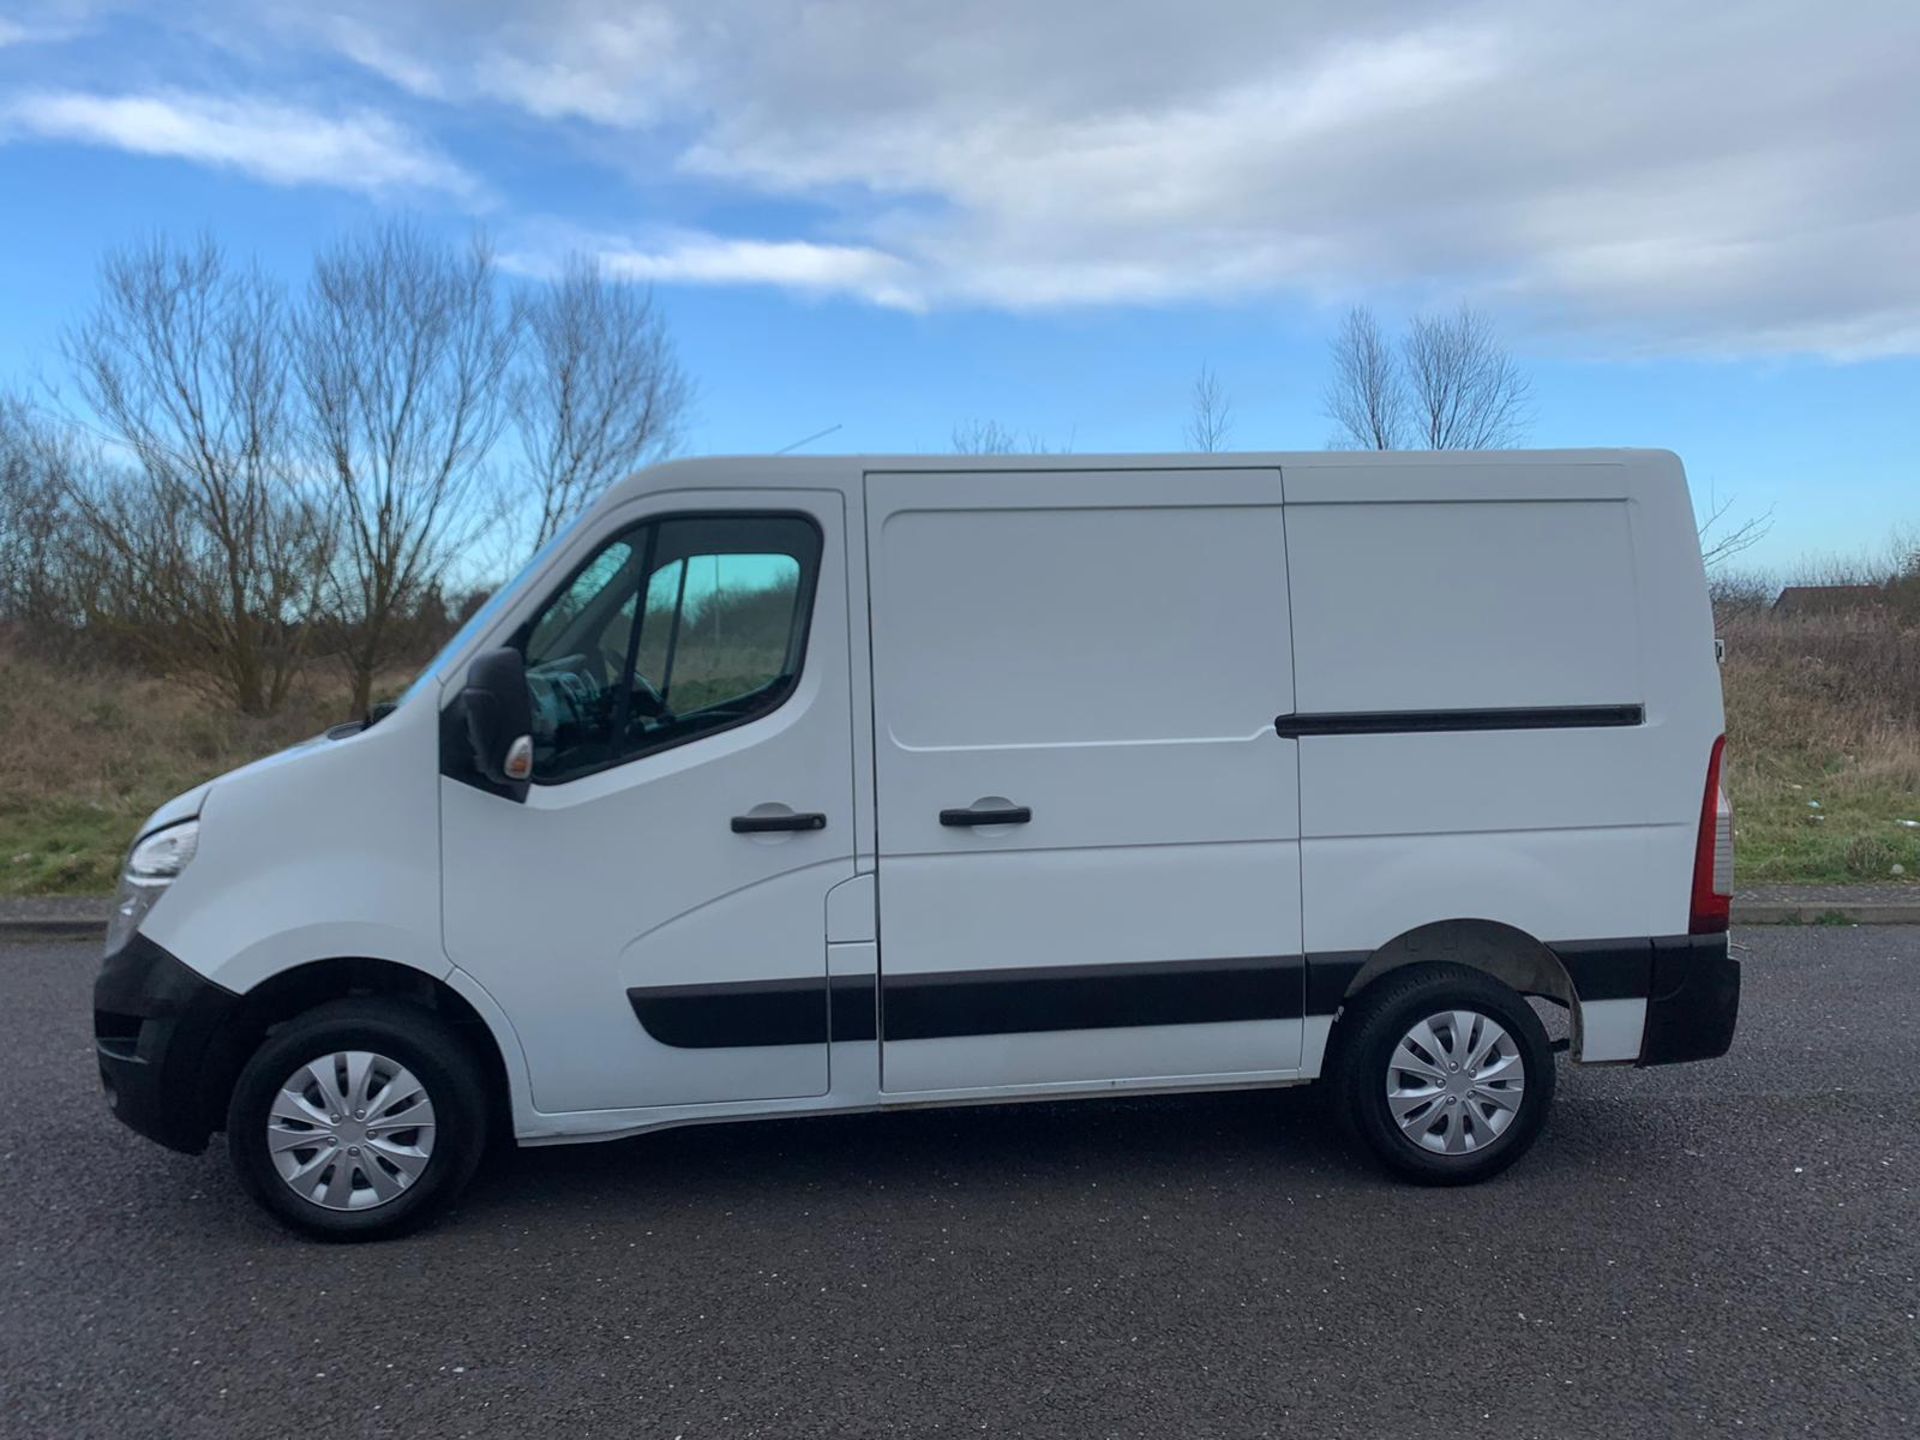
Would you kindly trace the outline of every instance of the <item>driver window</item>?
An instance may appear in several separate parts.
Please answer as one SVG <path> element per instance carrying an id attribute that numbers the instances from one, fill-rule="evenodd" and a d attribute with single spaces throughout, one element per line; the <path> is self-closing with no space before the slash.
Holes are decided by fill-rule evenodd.
<path id="1" fill-rule="evenodd" d="M 821 541 L 812 523 L 794 516 L 704 516 L 666 519 L 619 536 L 587 562 L 523 632 L 534 714 L 534 780 L 546 783 L 561 781 L 756 718 L 783 703 L 798 680 Z"/>

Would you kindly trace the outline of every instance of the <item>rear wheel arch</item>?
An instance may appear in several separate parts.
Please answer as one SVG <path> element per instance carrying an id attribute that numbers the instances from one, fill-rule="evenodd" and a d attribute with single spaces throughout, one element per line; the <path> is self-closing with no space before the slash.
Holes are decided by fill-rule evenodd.
<path id="1" fill-rule="evenodd" d="M 1476 971 L 1504 984 L 1522 996 L 1546 998 L 1567 1010 L 1574 1053 L 1580 1052 L 1580 1008 L 1571 977 L 1563 963 L 1547 944 L 1511 924 L 1479 918 L 1460 918 L 1426 924 L 1405 932 L 1375 949 L 1348 983 L 1329 1040 L 1329 1059 L 1341 1033 L 1341 1021 L 1364 993 L 1386 976 L 1415 965 L 1453 965 Z"/>
<path id="2" fill-rule="evenodd" d="M 1571 1006 L 1577 999 L 1569 973 L 1549 946 L 1513 925 L 1485 919 L 1460 918 L 1426 924 L 1403 933 L 1376 949 L 1349 983 L 1342 1003 L 1347 1003 L 1383 974 L 1416 963 L 1442 963 L 1459 965 L 1485 973 L 1525 995 L 1539 995 Z"/>

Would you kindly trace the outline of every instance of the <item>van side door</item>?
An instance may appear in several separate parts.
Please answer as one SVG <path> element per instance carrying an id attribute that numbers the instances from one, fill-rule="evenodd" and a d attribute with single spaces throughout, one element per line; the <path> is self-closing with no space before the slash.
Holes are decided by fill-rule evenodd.
<path id="1" fill-rule="evenodd" d="M 893 1095 L 1282 1075 L 1300 1067 L 1303 1007 L 1296 747 L 1276 734 L 1274 717 L 1293 709 L 1285 530 L 1277 469 L 869 473 L 867 511 L 874 677 L 883 1091 Z"/>
<path id="2" fill-rule="evenodd" d="M 826 894 L 855 870 L 844 498 L 839 491 L 703 490 L 650 496 L 573 543 L 556 578 L 508 619 L 500 641 L 522 650 L 534 705 L 534 775 L 523 801 L 448 774 L 441 780 L 444 929 L 447 954 L 504 1008 L 525 1052 L 535 1108 L 552 1114 L 809 1096 L 829 1089 Z"/>

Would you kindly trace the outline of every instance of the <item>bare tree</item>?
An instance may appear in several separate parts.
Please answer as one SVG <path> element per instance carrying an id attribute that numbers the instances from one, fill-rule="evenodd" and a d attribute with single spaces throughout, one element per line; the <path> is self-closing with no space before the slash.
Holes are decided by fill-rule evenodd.
<path id="1" fill-rule="evenodd" d="M 605 277 L 591 258 L 574 257 L 558 280 L 530 298 L 525 307 L 527 345 L 509 390 L 511 415 L 522 446 L 524 469 L 541 504 L 536 544 L 544 542 L 592 497 L 636 467 L 673 451 L 693 389 L 678 362 L 666 325 L 649 292 Z"/>
<path id="2" fill-rule="evenodd" d="M 91 620 L 120 630 L 157 665 L 214 691 L 248 714 L 266 714 L 280 706 L 301 663 L 329 557 L 329 516 L 295 469 L 287 306 L 281 288 L 257 269 L 235 270 L 210 239 L 186 248 L 162 242 L 110 254 L 102 266 L 100 298 L 90 315 L 65 335 L 64 348 L 86 406 L 133 457 L 128 473 L 71 473 L 62 484 L 83 525 L 89 575 L 85 599 Z"/>
<path id="3" fill-rule="evenodd" d="M 19 394 L 0 394 L 0 620 L 16 620 L 41 633 L 74 619 L 65 585 L 73 515 L 67 495 L 82 467 L 81 449 L 71 426 L 60 425 Z"/>
<path id="4" fill-rule="evenodd" d="M 1232 431 L 1232 403 L 1211 367 L 1203 364 L 1193 384 L 1190 415 L 1186 427 L 1186 437 L 1192 450 L 1204 453 L 1213 453 L 1224 449 Z"/>
<path id="5" fill-rule="evenodd" d="M 369 705 L 375 674 L 394 657 L 405 628 L 398 622 L 443 578 L 454 559 L 486 522 L 487 459 L 506 417 L 505 384 L 515 345 L 516 318 L 502 307 L 491 250 L 477 236 L 463 253 L 434 243 L 406 225 L 390 224 L 340 244 L 317 260 L 299 326 L 296 358 L 314 460 L 337 486 L 343 524 L 334 598 L 356 711 Z"/>
<path id="6" fill-rule="evenodd" d="M 1887 563 L 1895 583 L 1910 584 L 1920 580 L 1920 526 L 1909 521 L 1894 525 L 1886 546 Z"/>
<path id="7" fill-rule="evenodd" d="M 1704 566 L 1711 571 L 1766 539 L 1773 525 L 1773 509 L 1739 519 L 1731 514 L 1736 496 L 1720 501 L 1711 485 L 1708 492 L 1708 514 L 1698 524 L 1698 535 Z"/>
<path id="8" fill-rule="evenodd" d="M 1472 450 L 1509 448 L 1523 442 L 1531 422 L 1529 405 L 1530 385 L 1482 314 L 1464 304 L 1449 316 L 1414 318 L 1403 343 L 1403 367 L 1409 389 L 1415 431 L 1427 449 Z"/>
<path id="9" fill-rule="evenodd" d="M 1324 393 L 1325 413 L 1336 423 L 1335 447 L 1365 449 L 1499 449 L 1521 444 L 1531 424 L 1530 383 L 1500 342 L 1489 320 L 1466 305 L 1447 316 L 1414 318 L 1395 352 L 1370 309 L 1359 305 L 1350 310 L 1331 345 L 1333 373 Z"/>
<path id="10" fill-rule="evenodd" d="M 1338 427 L 1333 444 L 1342 448 L 1389 450 L 1401 448 L 1408 426 L 1407 394 L 1397 359 L 1373 312 L 1363 305 L 1350 309 L 1330 347 L 1334 370 L 1323 394 L 1325 413 Z"/>

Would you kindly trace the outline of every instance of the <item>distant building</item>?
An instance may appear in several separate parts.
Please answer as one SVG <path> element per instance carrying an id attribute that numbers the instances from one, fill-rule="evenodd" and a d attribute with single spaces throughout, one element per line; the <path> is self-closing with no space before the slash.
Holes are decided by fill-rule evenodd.
<path id="1" fill-rule="evenodd" d="M 1773 603 L 1771 609 L 1774 614 L 1784 616 L 1817 616 L 1843 614 L 1885 607 L 1888 598 L 1885 587 L 1873 584 L 1840 584 L 1836 585 L 1799 585 L 1785 587 Z"/>

